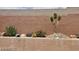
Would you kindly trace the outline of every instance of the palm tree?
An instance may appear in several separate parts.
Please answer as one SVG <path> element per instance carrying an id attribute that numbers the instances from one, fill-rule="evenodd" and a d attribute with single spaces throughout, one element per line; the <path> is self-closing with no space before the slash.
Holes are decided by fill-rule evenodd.
<path id="1" fill-rule="evenodd" d="M 61 19 L 61 16 L 59 15 L 56 14 L 58 13 L 54 13 L 53 16 L 50 17 L 50 21 L 51 21 L 54 27 L 54 32 L 57 33 L 57 25 Z"/>

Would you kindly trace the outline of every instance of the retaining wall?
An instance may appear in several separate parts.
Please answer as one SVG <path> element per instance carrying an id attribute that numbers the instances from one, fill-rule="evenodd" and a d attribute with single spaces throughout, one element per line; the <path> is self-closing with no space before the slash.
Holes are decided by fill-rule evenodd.
<path id="1" fill-rule="evenodd" d="M 75 49 L 75 51 L 79 50 L 79 40 L 77 39 L 73 39 L 59 40 L 55 40 L 47 38 L 19 38 L 13 37 L 15 38 L 0 38 L 0 50 L 3 51 L 74 51 Z"/>

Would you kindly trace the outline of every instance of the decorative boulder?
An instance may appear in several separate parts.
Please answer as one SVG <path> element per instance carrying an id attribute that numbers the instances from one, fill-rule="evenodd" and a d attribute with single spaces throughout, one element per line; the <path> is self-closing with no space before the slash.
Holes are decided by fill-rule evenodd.
<path id="1" fill-rule="evenodd" d="M 26 34 L 21 34 L 20 37 L 26 37 Z"/>
<path id="2" fill-rule="evenodd" d="M 32 33 L 27 33 L 26 36 L 28 37 L 32 37 Z"/>
<path id="3" fill-rule="evenodd" d="M 1 33 L 0 31 L 0 35 L 1 37 Z"/>
<path id="4" fill-rule="evenodd" d="M 70 35 L 71 38 L 76 38 L 76 35 Z"/>
<path id="5" fill-rule="evenodd" d="M 7 33 L 3 32 L 2 31 L 1 36 L 6 36 L 6 34 Z"/>
<path id="6" fill-rule="evenodd" d="M 78 38 L 79 38 L 79 34 L 75 34 L 75 37 Z"/>
<path id="7" fill-rule="evenodd" d="M 16 37 L 20 37 L 20 34 L 16 34 Z"/>
<path id="8" fill-rule="evenodd" d="M 2 32 L 1 35 L 2 36 L 6 33 L 4 32 Z"/>

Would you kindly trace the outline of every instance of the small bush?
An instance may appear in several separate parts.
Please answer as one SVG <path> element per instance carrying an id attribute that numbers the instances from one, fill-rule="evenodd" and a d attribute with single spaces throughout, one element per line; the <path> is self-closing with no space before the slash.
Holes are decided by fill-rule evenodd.
<path id="1" fill-rule="evenodd" d="M 42 31 L 36 31 L 38 32 L 34 32 L 36 33 L 36 37 L 47 37 L 45 35 L 46 33 Z"/>
<path id="2" fill-rule="evenodd" d="M 5 29 L 6 36 L 16 36 L 16 30 L 14 26 L 10 26 L 6 27 L 6 31 Z"/>

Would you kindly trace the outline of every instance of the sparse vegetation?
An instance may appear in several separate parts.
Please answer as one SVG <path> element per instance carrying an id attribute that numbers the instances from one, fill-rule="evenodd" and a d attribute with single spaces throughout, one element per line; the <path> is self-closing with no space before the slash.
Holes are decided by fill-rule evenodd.
<path id="1" fill-rule="evenodd" d="M 40 30 L 41 31 L 37 31 L 36 33 L 36 37 L 47 37 L 45 36 L 46 34 L 46 33 Z"/>
<path id="2" fill-rule="evenodd" d="M 16 36 L 16 30 L 14 26 L 8 26 L 7 28 L 6 26 L 5 32 L 5 36 Z"/>

